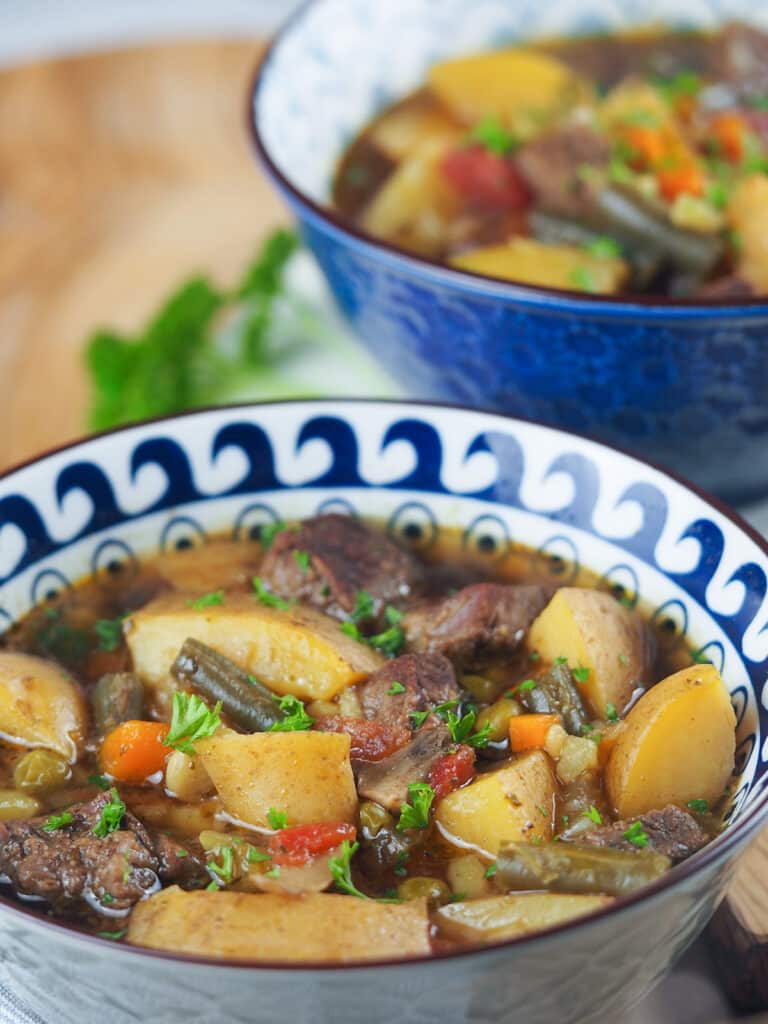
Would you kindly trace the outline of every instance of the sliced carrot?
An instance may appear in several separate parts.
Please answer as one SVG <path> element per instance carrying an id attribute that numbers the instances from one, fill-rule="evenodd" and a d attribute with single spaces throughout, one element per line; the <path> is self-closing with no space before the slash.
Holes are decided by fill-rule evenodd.
<path id="1" fill-rule="evenodd" d="M 138 720 L 133 720 L 122 723 L 106 736 L 100 752 L 100 763 L 104 772 L 121 782 L 140 783 L 164 767 L 165 760 L 170 751 L 163 743 L 169 729 L 169 724 Z"/>
<path id="2" fill-rule="evenodd" d="M 509 730 L 510 744 L 512 751 L 516 753 L 544 747 L 549 729 L 554 725 L 560 724 L 560 717 L 555 714 L 534 713 L 514 716 L 509 720 Z"/>
<path id="3" fill-rule="evenodd" d="M 745 153 L 747 132 L 747 125 L 741 116 L 732 112 L 722 114 L 715 118 L 711 125 L 712 137 L 717 146 L 717 150 L 731 162 L 738 163 L 743 159 Z"/>
<path id="4" fill-rule="evenodd" d="M 671 203 L 681 195 L 686 194 L 694 196 L 702 196 L 705 191 L 705 180 L 701 169 L 693 163 L 682 163 L 676 166 L 660 169 L 657 173 L 657 178 L 661 195 Z"/>
<path id="5" fill-rule="evenodd" d="M 638 170 L 655 167 L 666 158 L 669 152 L 669 141 L 658 128 L 641 125 L 627 125 L 622 127 L 622 136 L 631 149 L 633 154 L 629 162 Z"/>

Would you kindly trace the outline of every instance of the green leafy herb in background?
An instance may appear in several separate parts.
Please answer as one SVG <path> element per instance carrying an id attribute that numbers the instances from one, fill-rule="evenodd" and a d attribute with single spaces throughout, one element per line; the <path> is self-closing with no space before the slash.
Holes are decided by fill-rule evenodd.
<path id="1" fill-rule="evenodd" d="M 280 229 L 267 240 L 255 262 L 249 267 L 238 286 L 232 291 L 218 289 L 206 276 L 193 277 L 180 286 L 138 337 L 126 337 L 108 329 L 99 331 L 88 340 L 86 360 L 92 383 L 92 401 L 88 425 L 97 430 L 219 402 L 232 386 L 232 382 L 249 371 L 263 369 L 267 358 L 266 343 L 276 298 L 281 294 L 286 264 L 298 246 L 296 234 Z M 231 352 L 214 343 L 214 330 L 227 318 L 240 314 L 236 344 Z"/>

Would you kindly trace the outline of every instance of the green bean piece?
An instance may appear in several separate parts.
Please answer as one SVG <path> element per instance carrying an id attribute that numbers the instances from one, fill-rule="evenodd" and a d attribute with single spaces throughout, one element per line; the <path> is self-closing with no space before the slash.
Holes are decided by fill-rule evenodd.
<path id="1" fill-rule="evenodd" d="M 562 716 L 564 726 L 570 734 L 578 736 L 582 734 L 582 727 L 588 723 L 588 716 L 579 692 L 567 664 L 554 665 L 546 674 L 536 679 L 536 687 L 519 692 L 520 698 L 530 712 L 547 714 L 556 713 Z"/>
<path id="2" fill-rule="evenodd" d="M 132 673 L 122 672 L 106 674 L 101 677 L 94 688 L 91 698 L 96 728 L 99 735 L 104 736 L 123 722 L 142 718 L 144 707 L 144 690 L 140 679 Z"/>
<path id="3" fill-rule="evenodd" d="M 717 266 L 724 253 L 724 243 L 719 234 L 707 235 L 677 227 L 671 223 L 663 211 L 645 201 L 634 191 L 615 184 L 600 191 L 597 196 L 597 204 L 600 210 L 615 226 L 617 230 L 630 236 L 640 245 L 650 245 L 658 249 L 676 269 L 705 277 Z"/>
<path id="4" fill-rule="evenodd" d="M 434 878 L 417 876 L 408 879 L 397 886 L 398 897 L 407 901 L 425 897 L 430 904 L 435 905 L 448 902 L 451 897 L 451 890 L 445 882 Z"/>
<path id="5" fill-rule="evenodd" d="M 0 789 L 0 821 L 31 818 L 39 814 L 42 808 L 40 802 L 33 796 L 14 790 Z"/>
<path id="6" fill-rule="evenodd" d="M 23 756 L 17 763 L 14 769 L 14 782 L 17 788 L 26 792 L 36 793 L 46 791 L 52 791 L 62 787 L 67 782 L 71 775 L 71 769 L 69 764 L 65 759 L 51 751 L 43 749 L 33 749 Z"/>
<path id="7" fill-rule="evenodd" d="M 666 856 L 646 850 L 634 852 L 560 842 L 545 843 L 540 845 L 512 842 L 502 845 L 497 860 L 496 880 L 504 888 L 517 891 L 544 890 L 557 893 L 623 895 L 649 884 L 663 875 L 671 866 L 671 861 Z"/>
<path id="8" fill-rule="evenodd" d="M 188 637 L 171 668 L 171 674 L 180 682 L 215 702 L 221 701 L 223 710 L 234 723 L 248 732 L 266 732 L 286 717 L 286 713 L 281 710 L 272 692 L 226 657 L 200 642 Z"/>

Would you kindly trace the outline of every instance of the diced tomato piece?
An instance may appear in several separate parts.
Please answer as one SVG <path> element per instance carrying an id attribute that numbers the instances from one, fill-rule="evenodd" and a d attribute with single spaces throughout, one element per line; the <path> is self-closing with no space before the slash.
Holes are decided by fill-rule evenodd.
<path id="1" fill-rule="evenodd" d="M 428 781 L 435 793 L 435 798 L 440 799 L 468 782 L 474 776 L 475 750 L 467 745 L 461 745 L 452 753 L 447 754 L 434 763 L 428 775 Z"/>
<path id="2" fill-rule="evenodd" d="M 441 167 L 443 174 L 460 195 L 471 205 L 479 209 L 493 211 L 518 210 L 527 207 L 531 201 L 531 194 L 525 182 L 512 162 L 504 156 L 492 152 L 479 144 L 454 149 L 444 157 Z"/>
<path id="3" fill-rule="evenodd" d="M 737 163 L 741 161 L 745 154 L 747 131 L 747 125 L 743 117 L 739 113 L 731 112 L 721 114 L 712 121 L 711 128 L 712 136 L 718 151 L 732 163 Z"/>
<path id="4" fill-rule="evenodd" d="M 315 719 L 315 728 L 324 732 L 346 733 L 351 738 L 351 748 L 350 755 L 352 759 L 373 762 L 380 761 L 392 754 L 409 740 L 409 734 L 404 730 L 396 731 L 377 721 L 340 716 L 326 716 Z"/>
<path id="5" fill-rule="evenodd" d="M 285 828 L 270 837 L 268 848 L 274 864 L 290 866 L 300 866 L 308 862 L 313 858 L 329 851 L 340 845 L 345 840 L 354 841 L 356 834 L 356 826 L 341 822 L 324 822 Z"/>

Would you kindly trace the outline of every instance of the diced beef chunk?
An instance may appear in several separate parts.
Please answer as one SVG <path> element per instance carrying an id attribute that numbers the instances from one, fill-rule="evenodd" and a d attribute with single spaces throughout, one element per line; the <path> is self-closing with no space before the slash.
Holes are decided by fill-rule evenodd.
<path id="1" fill-rule="evenodd" d="M 93 833 L 110 796 L 102 793 L 90 802 L 70 808 L 72 822 L 50 832 L 43 828 L 49 816 L 0 824 L 0 870 L 20 894 L 41 897 L 59 912 L 77 915 L 102 906 L 110 911 L 126 910 L 165 883 L 180 882 L 194 885 L 204 879 L 203 865 L 191 851 L 184 851 L 172 838 L 152 832 L 128 811 L 119 829 L 101 838 Z"/>
<path id="2" fill-rule="evenodd" d="M 737 94 L 743 97 L 762 96 L 768 89 L 768 33 L 761 31 L 753 26 L 742 23 L 734 23 L 725 27 L 714 39 L 712 45 L 711 71 L 714 77 L 734 87 Z"/>
<path id="3" fill-rule="evenodd" d="M 381 533 L 350 517 L 338 514 L 329 514 L 305 520 L 297 530 L 284 530 L 275 538 L 262 563 L 261 576 L 271 588 L 279 594 L 306 602 L 335 617 L 345 619 L 355 610 L 358 595 L 362 590 L 373 599 L 373 623 L 381 624 L 384 607 L 388 604 L 399 605 L 410 596 L 422 577 L 422 567 L 413 556 Z"/>
<path id="4" fill-rule="evenodd" d="M 651 811 L 631 821 L 619 821 L 612 825 L 597 828 L 584 834 L 579 841 L 590 845 L 632 851 L 638 848 L 623 836 L 637 820 L 648 837 L 647 849 L 666 855 L 674 862 L 682 861 L 707 844 L 710 838 L 690 814 L 673 805 L 669 805 L 662 810 Z"/>
<path id="5" fill-rule="evenodd" d="M 551 212 L 571 216 L 583 216 L 593 212 L 595 204 L 591 177 L 582 175 L 580 170 L 587 165 L 592 170 L 607 166 L 610 158 L 610 148 L 605 139 L 586 126 L 571 125 L 543 135 L 522 147 L 516 155 L 517 166 L 541 208 Z"/>
<path id="6" fill-rule="evenodd" d="M 408 797 L 408 786 L 412 783 L 426 781 L 434 764 L 443 757 L 454 744 L 447 727 L 433 716 L 416 732 L 411 742 L 386 759 L 373 763 L 362 763 L 357 768 L 357 787 L 360 795 L 381 805 L 397 813 Z"/>
<path id="7" fill-rule="evenodd" d="M 405 729 L 410 733 L 409 717 L 411 712 L 420 711 L 459 697 L 460 692 L 452 664 L 442 654 L 405 654 L 391 661 L 375 672 L 360 689 L 360 699 L 365 718 L 376 720 L 394 729 Z"/>
<path id="8" fill-rule="evenodd" d="M 408 647 L 413 650 L 441 654 L 462 665 L 473 664 L 495 654 L 512 652 L 519 646 L 532 622 L 547 604 L 552 594 L 552 589 L 544 585 L 510 585 L 490 583 L 481 583 L 468 586 L 444 599 L 425 603 L 407 613 L 402 621 Z"/>

